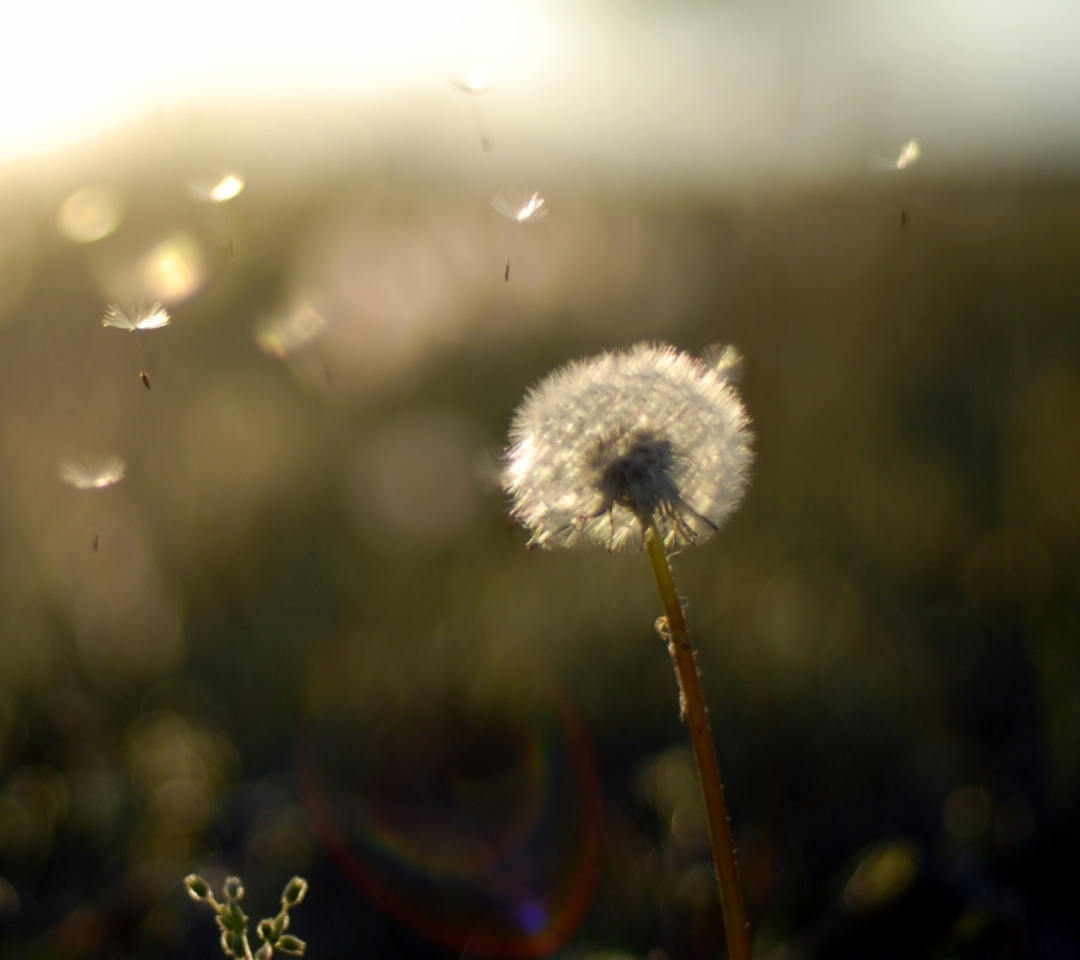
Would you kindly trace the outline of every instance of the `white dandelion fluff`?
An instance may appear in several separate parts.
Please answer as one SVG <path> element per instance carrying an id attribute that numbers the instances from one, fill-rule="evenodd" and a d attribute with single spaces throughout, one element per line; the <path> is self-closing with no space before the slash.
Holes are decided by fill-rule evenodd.
<path id="1" fill-rule="evenodd" d="M 481 71 L 474 71 L 465 76 L 453 75 L 449 78 L 451 83 L 463 92 L 472 96 L 478 96 L 487 93 L 490 88 L 490 79 L 487 74 Z"/>
<path id="2" fill-rule="evenodd" d="M 240 194 L 243 190 L 246 184 L 245 178 L 236 172 L 230 172 L 213 181 L 196 179 L 189 182 L 188 186 L 189 192 L 193 198 L 201 202 L 218 204 L 227 202 Z"/>
<path id="3" fill-rule="evenodd" d="M 139 378 L 149 391 L 151 387 L 149 375 L 146 370 L 139 333 L 142 331 L 162 328 L 170 323 L 170 316 L 161 303 L 154 303 L 150 305 L 140 304 L 119 305 L 113 304 L 107 307 L 102 321 L 104 326 L 126 330 L 135 333 L 140 367 Z"/>
<path id="4" fill-rule="evenodd" d="M 887 171 L 902 171 L 915 164 L 921 158 L 921 145 L 917 139 L 911 139 L 902 145 L 899 151 L 895 155 L 889 156 L 873 155 L 870 160 L 871 166 L 876 169 Z"/>
<path id="5" fill-rule="evenodd" d="M 534 192 L 519 200 L 513 200 L 502 194 L 497 194 L 491 201 L 493 208 L 503 216 L 517 223 L 531 223 L 540 222 L 547 218 L 548 211 L 545 205 L 545 200 L 538 192 Z"/>
<path id="6" fill-rule="evenodd" d="M 533 387 L 514 415 L 502 485 L 512 499 L 511 514 L 532 532 L 530 544 L 548 548 L 593 543 L 613 549 L 641 545 L 644 528 L 654 521 L 667 548 L 705 541 L 737 506 L 747 485 L 752 457 L 748 417 L 733 385 L 740 365 L 737 352 L 727 347 L 708 363 L 667 346 L 642 343 L 621 352 L 611 352 L 566 365 Z"/>
<path id="7" fill-rule="evenodd" d="M 123 479 L 127 468 L 124 462 L 119 456 L 113 455 L 96 461 L 82 461 L 68 460 L 61 464 L 59 475 L 63 481 L 80 490 L 102 489 L 111 486 Z"/>
<path id="8" fill-rule="evenodd" d="M 89 461 L 66 460 L 61 465 L 59 473 L 60 479 L 79 490 L 93 491 L 111 487 L 123 479 L 127 468 L 124 462 L 118 455 L 111 455 L 101 459 Z M 98 532 L 95 507 L 94 514 L 94 530 L 91 540 L 92 549 L 96 554 L 99 549 L 101 538 Z"/>
<path id="9" fill-rule="evenodd" d="M 490 153 L 494 147 L 486 132 L 478 101 L 490 88 L 490 80 L 486 73 L 479 71 L 475 71 L 465 76 L 451 76 L 450 80 L 453 85 L 468 96 L 474 123 L 482 150 L 486 153 Z"/>
<path id="10" fill-rule="evenodd" d="M 896 156 L 884 158 L 880 157 L 873 157 L 870 162 L 876 169 L 897 172 L 897 193 L 901 209 L 900 216 L 901 227 L 907 226 L 907 212 L 903 198 L 903 188 L 901 180 L 903 171 L 917 162 L 921 155 L 921 147 L 918 139 L 911 139 L 904 144 Z"/>
<path id="11" fill-rule="evenodd" d="M 897 170 L 903 170 L 912 165 L 918 160 L 921 155 L 921 147 L 917 139 L 910 139 L 902 148 L 895 161 L 894 165 Z"/>
<path id="12" fill-rule="evenodd" d="M 220 206 L 227 235 L 227 247 L 230 258 L 234 256 L 234 242 L 230 221 L 224 205 L 241 194 L 246 186 L 246 180 L 241 174 L 234 172 L 227 172 L 217 180 L 195 179 L 188 182 L 188 192 L 196 201 Z"/>
<path id="13" fill-rule="evenodd" d="M 170 316 L 161 303 L 154 303 L 148 306 L 143 304 L 129 305 L 108 305 L 102 321 L 104 326 L 133 331 L 156 329 L 170 324 Z"/>
<path id="14" fill-rule="evenodd" d="M 544 222 L 549 214 L 545 199 L 536 191 L 522 197 L 513 198 L 501 193 L 494 196 L 491 202 L 492 206 L 499 214 L 513 222 L 514 226 L 508 246 L 504 276 L 505 282 L 509 280 L 512 249 L 518 226 L 524 224 Z"/>

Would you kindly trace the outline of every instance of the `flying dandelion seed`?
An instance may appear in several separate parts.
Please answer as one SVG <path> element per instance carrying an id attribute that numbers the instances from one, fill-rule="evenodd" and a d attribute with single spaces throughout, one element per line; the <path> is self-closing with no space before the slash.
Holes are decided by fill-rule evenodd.
<path id="1" fill-rule="evenodd" d="M 143 305 L 108 305 L 102 321 L 104 326 L 127 330 L 135 333 L 140 367 L 139 377 L 148 391 L 151 386 L 145 363 L 141 344 L 140 331 L 156 329 L 166 326 L 170 321 L 169 315 L 161 303 L 155 303 L 149 306 Z"/>
<path id="2" fill-rule="evenodd" d="M 322 315 L 309 306 L 302 305 L 284 316 L 269 321 L 259 328 L 255 335 L 256 342 L 263 352 L 283 360 L 305 347 L 310 346 L 321 366 L 327 385 L 332 385 L 331 374 L 318 344 L 318 339 L 328 326 Z"/>
<path id="3" fill-rule="evenodd" d="M 123 479 L 126 469 L 124 461 L 118 456 L 114 455 L 95 462 L 80 462 L 72 460 L 65 461 L 61 466 L 59 473 L 61 480 L 79 490 L 100 490 L 111 486 Z M 100 544 L 100 536 L 97 528 L 96 509 L 95 505 L 93 524 L 94 530 L 91 541 L 93 551 L 97 554 Z"/>
<path id="4" fill-rule="evenodd" d="M 228 251 L 231 259 L 234 255 L 234 244 L 230 221 L 225 207 L 222 205 L 238 196 L 243 190 L 246 184 L 245 178 L 235 172 L 231 172 L 226 174 L 217 181 L 195 180 L 189 182 L 189 192 L 194 199 L 201 202 L 214 204 L 220 206 L 228 237 Z"/>
<path id="5" fill-rule="evenodd" d="M 903 145 L 898 155 L 893 158 L 874 157 L 871 162 L 874 167 L 880 170 L 895 171 L 897 175 L 897 190 L 900 207 L 900 223 L 902 228 L 906 226 L 908 217 L 903 197 L 902 175 L 903 171 L 917 162 L 921 155 L 921 148 L 917 139 L 911 139 Z"/>
<path id="6" fill-rule="evenodd" d="M 479 72 L 474 72 L 465 78 L 454 76 L 450 77 L 450 82 L 468 96 L 475 127 L 483 152 L 490 153 L 493 148 L 492 142 L 487 135 L 480 108 L 479 99 L 490 90 L 490 81 L 486 74 Z"/>
<path id="7" fill-rule="evenodd" d="M 507 252 L 506 264 L 504 272 L 504 280 L 509 282 L 510 264 L 514 240 L 519 225 L 542 222 L 547 218 L 548 212 L 544 198 L 538 192 L 533 192 L 522 200 L 513 200 L 502 194 L 498 194 L 490 201 L 493 207 L 499 214 L 514 222 Z"/>

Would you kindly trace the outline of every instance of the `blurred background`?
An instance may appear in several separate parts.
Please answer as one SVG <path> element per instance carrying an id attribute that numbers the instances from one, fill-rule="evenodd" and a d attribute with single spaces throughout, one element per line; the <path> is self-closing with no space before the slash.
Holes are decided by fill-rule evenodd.
<path id="1" fill-rule="evenodd" d="M 0 121 L 0 950 L 8 958 L 212 957 L 219 950 L 211 913 L 185 897 L 182 877 L 242 875 L 253 920 L 269 915 L 295 872 L 313 885 L 292 923 L 313 957 L 713 959 L 725 949 L 701 808 L 670 661 L 652 626 L 660 611 L 643 557 L 594 551 L 529 552 L 496 480 L 507 423 L 528 386 L 565 360 L 651 338 L 696 351 L 719 341 L 740 347 L 759 457 L 746 503 L 718 538 L 674 560 L 701 663 L 760 958 L 1080 956 L 1074 864 L 1080 847 L 1080 179 L 1080 9 L 1064 1 L 818 2 L 535 0 L 262 7 L 194 1 L 179 7 L 115 3 L 9 10 Z M 101 326 L 109 302 L 163 302 L 172 324 L 136 333 Z M 64 484 L 59 468 L 116 456 L 128 467 L 121 482 L 94 490 Z M 516 224 L 491 208 L 494 195 L 516 204 L 538 191 L 550 216 Z M 918 163 L 895 169 L 912 137 L 922 146 Z"/>

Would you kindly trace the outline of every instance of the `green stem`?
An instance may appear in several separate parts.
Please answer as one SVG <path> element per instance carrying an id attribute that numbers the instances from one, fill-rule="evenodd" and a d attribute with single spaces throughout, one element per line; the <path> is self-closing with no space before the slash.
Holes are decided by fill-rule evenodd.
<path id="1" fill-rule="evenodd" d="M 667 624 L 667 639 L 680 689 L 682 713 L 688 726 L 702 789 L 730 960 L 751 960 L 749 932 L 722 782 L 699 676 L 686 622 L 661 537 L 654 520 L 650 518 L 644 529 L 646 549 L 657 585 Z"/>

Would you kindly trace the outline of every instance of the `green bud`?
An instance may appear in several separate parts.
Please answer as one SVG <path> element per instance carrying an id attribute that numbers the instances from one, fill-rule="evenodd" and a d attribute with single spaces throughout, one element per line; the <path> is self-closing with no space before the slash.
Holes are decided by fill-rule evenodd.
<path id="1" fill-rule="evenodd" d="M 241 879 L 237 877 L 229 877 L 225 882 L 224 889 L 224 893 L 226 897 L 232 900 L 239 900 L 243 898 L 244 894 L 244 890 Z"/>
<path id="2" fill-rule="evenodd" d="M 244 941 L 243 934 L 227 930 L 223 930 L 221 941 L 222 950 L 227 956 L 240 958 L 245 956 Z"/>
<path id="3" fill-rule="evenodd" d="M 283 910 L 273 921 L 274 938 L 275 942 L 288 928 L 290 922 L 288 913 Z"/>
<path id="4" fill-rule="evenodd" d="M 286 886 L 282 896 L 282 901 L 285 906 L 292 907 L 300 903 L 304 898 L 307 892 L 308 885 L 306 880 L 298 876 L 290 880 Z"/>
<path id="5" fill-rule="evenodd" d="M 212 892 L 208 883 L 202 878 L 194 873 L 185 878 L 184 882 L 188 892 L 192 899 L 201 902 L 208 902 L 212 896 Z"/>
<path id="6" fill-rule="evenodd" d="M 273 953 L 273 948 L 269 942 L 265 942 L 254 955 L 254 960 L 271 960 Z"/>
<path id="7" fill-rule="evenodd" d="M 281 952 L 299 956 L 304 954 L 306 947 L 306 943 L 298 938 L 291 935 L 283 935 L 277 943 L 277 949 Z"/>
<path id="8" fill-rule="evenodd" d="M 222 929 L 243 934 L 247 927 L 248 918 L 235 901 L 229 900 L 219 909 L 217 920 Z"/>
<path id="9" fill-rule="evenodd" d="M 265 919 L 259 922 L 257 929 L 258 935 L 263 941 L 272 946 L 276 942 L 277 934 L 273 920 Z"/>

